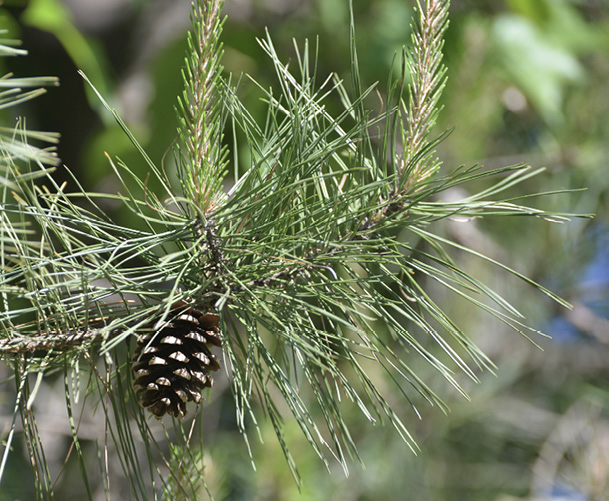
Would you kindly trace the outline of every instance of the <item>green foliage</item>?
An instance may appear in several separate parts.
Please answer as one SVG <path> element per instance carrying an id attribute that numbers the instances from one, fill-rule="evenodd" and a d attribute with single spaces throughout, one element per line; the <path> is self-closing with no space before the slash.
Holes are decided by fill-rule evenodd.
<path id="1" fill-rule="evenodd" d="M 449 295 L 526 335 L 538 332 L 527 327 L 520 309 L 458 262 L 466 254 L 528 283 L 559 304 L 568 305 L 544 287 L 464 242 L 443 233 L 440 222 L 529 215 L 541 221 L 567 221 L 564 212 L 527 206 L 535 196 L 556 194 L 559 190 L 523 195 L 516 188 L 543 172 L 524 165 L 486 169 L 478 165 L 444 170 L 435 152 L 446 134 L 433 135 L 446 73 L 441 59 L 447 20 L 447 2 L 429 1 L 418 9 L 419 19 L 400 74 L 390 76 L 384 112 L 370 106 L 376 87 L 363 88 L 352 12 L 350 26 L 352 91 L 337 75 L 319 76 L 318 57 L 322 47 L 294 44 L 295 56 L 290 65 L 283 63 L 270 35 L 259 42 L 276 77 L 273 87 L 254 81 L 264 111 L 261 120 L 240 94 L 253 86 L 221 75 L 221 1 L 196 2 L 184 76 L 184 91 L 178 100 L 177 178 L 155 162 L 101 95 L 100 99 L 139 152 L 151 176 L 144 178 L 119 158 L 108 160 L 121 187 L 117 195 L 88 191 L 74 174 L 67 189 L 43 166 L 8 154 L 3 194 L 1 241 L 12 249 L 2 263 L 3 337 L 0 349 L 15 366 L 16 392 L 13 423 L 21 412 L 40 497 L 51 496 L 54 488 L 30 405 L 37 393 L 28 380 L 52 369 L 72 367 L 72 380 L 79 381 L 77 360 L 85 361 L 87 399 L 98 399 L 108 429 L 100 456 L 107 457 L 110 435 L 134 498 L 160 497 L 192 499 L 202 489 L 197 480 L 206 474 L 198 448 L 201 418 L 188 424 L 168 420 L 154 425 L 135 403 L 124 345 L 151 321 L 171 321 L 172 306 L 181 300 L 222 315 L 223 351 L 233 393 L 238 427 L 245 435 L 253 429 L 266 438 L 265 416 L 274 431 L 294 477 L 300 478 L 290 446 L 297 428 L 329 470 L 334 466 L 326 457 L 333 456 L 346 472 L 351 459 L 368 460 L 359 450 L 350 413 L 355 408 L 371 423 L 389 421 L 413 451 L 419 450 L 411 430 L 422 401 L 447 411 L 438 377 L 467 397 L 468 381 L 478 382 L 479 369 L 495 367 L 445 306 L 434 299 L 434 294 Z M 74 446 L 88 498 L 93 498 L 75 416 L 87 407 L 65 378 L 65 393 Z M 133 214 L 135 225 L 117 224 L 102 208 L 117 202 Z M 108 459 L 98 465 L 105 490 L 110 490 Z M 225 179 L 229 150 L 235 164 L 233 179 Z M 233 144 L 228 148 L 223 136 L 226 130 Z"/>
<path id="2" fill-rule="evenodd" d="M 54 133 L 42 132 L 28 130 L 24 122 L 18 122 L 15 128 L 0 127 L 0 148 L 4 161 L 2 165 L 2 184 L 15 190 L 16 185 L 9 182 L 11 164 L 17 161 L 28 161 L 51 165 L 56 165 L 59 160 L 54 152 L 54 148 L 41 148 L 28 144 L 33 142 L 52 143 L 58 143 L 58 135 Z M 0 111 L 6 116 L 9 109 L 20 105 L 45 93 L 44 87 L 59 85 L 59 80 L 54 77 L 35 77 L 17 78 L 10 74 L 5 74 L 0 80 Z M 0 56 L 11 57 L 27 55 L 27 51 L 17 48 L 19 41 L 5 38 L 7 34 L 7 30 L 0 30 L 0 35 L 2 42 L 0 46 Z"/>

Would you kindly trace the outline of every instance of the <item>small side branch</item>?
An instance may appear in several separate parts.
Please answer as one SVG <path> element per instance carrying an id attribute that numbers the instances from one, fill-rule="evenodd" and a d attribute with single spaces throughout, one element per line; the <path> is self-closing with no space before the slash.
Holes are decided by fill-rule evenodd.
<path id="1" fill-rule="evenodd" d="M 67 352 L 71 350 L 85 345 L 89 346 L 93 343 L 103 340 L 109 334 L 101 329 L 77 329 L 63 333 L 59 333 L 55 332 L 36 336 L 25 336 L 18 334 L 6 339 L 0 339 L 0 355 L 9 354 L 13 355 L 29 353 L 39 351 Z"/>

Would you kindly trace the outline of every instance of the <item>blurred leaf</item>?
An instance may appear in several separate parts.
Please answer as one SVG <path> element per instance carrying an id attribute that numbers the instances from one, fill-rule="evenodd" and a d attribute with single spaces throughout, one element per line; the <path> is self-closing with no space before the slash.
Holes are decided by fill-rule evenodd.
<path id="1" fill-rule="evenodd" d="M 553 44 L 534 23 L 520 16 L 505 14 L 497 17 L 492 28 L 492 37 L 497 52 L 509 77 L 522 89 L 544 119 L 550 126 L 557 126 L 564 121 L 562 107 L 565 88 L 570 84 L 582 81 L 585 75 L 584 70 L 574 54 Z"/>
<path id="2" fill-rule="evenodd" d="M 548 18 L 549 8 L 547 4 L 544 0 L 506 0 L 507 5 L 508 4 L 512 11 L 536 21 L 542 21 Z"/>
<path id="3" fill-rule="evenodd" d="M 63 3 L 58 0 L 32 0 L 22 15 L 23 22 L 39 29 L 51 33 L 57 38 L 77 67 L 88 75 L 103 94 L 109 95 L 110 81 L 107 61 L 103 51 L 96 41 L 83 35 L 74 24 L 71 13 Z M 103 108 L 92 91 L 87 86 L 86 91 L 90 105 L 100 112 Z M 100 117 L 108 117 L 101 112 Z"/>

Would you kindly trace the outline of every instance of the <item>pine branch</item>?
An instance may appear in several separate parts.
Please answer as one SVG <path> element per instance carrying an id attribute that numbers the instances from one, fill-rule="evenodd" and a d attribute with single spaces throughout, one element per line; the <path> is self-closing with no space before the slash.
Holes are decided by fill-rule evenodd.
<path id="1" fill-rule="evenodd" d="M 245 415 L 257 426 L 254 402 L 258 401 L 272 423 L 294 476 L 299 476 L 281 427 L 287 409 L 323 462 L 327 450 L 347 469 L 349 457 L 358 458 L 356 442 L 341 413 L 340 400 L 350 400 L 370 422 L 388 420 L 414 451 L 417 447 L 403 416 L 394 410 L 393 397 L 374 373 L 382 372 L 418 415 L 416 392 L 422 400 L 445 410 L 445 404 L 419 373 L 417 363 L 422 360 L 464 396 L 457 372 L 477 382 L 477 368 L 492 368 L 492 363 L 426 291 L 430 280 L 520 332 L 526 330 L 519 311 L 490 288 L 458 268 L 449 251 L 454 247 L 501 267 L 560 302 L 559 298 L 521 274 L 434 233 L 433 223 L 461 214 L 470 217 L 521 215 L 560 220 L 568 216 L 525 206 L 526 196 L 502 198 L 504 191 L 541 172 L 521 166 L 485 171 L 476 166 L 441 174 L 434 149 L 441 137 L 430 139 L 446 74 L 440 60 L 449 2 L 430 0 L 419 11 L 420 20 L 408 61 L 412 79 L 407 106 L 402 99 L 397 129 L 388 126 L 377 142 L 369 133 L 378 124 L 396 123 L 396 108 L 375 116 L 364 107 L 374 85 L 362 91 L 355 67 L 357 95 L 352 98 L 340 79 L 333 74 L 320 84 L 308 42 L 296 54 L 296 70 L 282 63 L 269 35 L 260 43 L 277 75 L 277 88 L 259 87 L 267 107 L 266 119 L 259 123 L 221 76 L 221 0 L 198 0 L 194 6 L 193 27 L 184 74 L 185 89 L 179 101 L 178 176 L 182 185 L 182 198 L 101 95 L 100 99 L 133 143 L 164 192 L 156 193 L 123 162 L 110 160 L 123 193 L 107 195 L 86 192 L 74 177 L 74 193 L 54 181 L 52 170 L 7 153 L 6 178 L 3 182 L 0 235 L 1 257 L 2 332 L 0 350 L 7 358 L 33 352 L 71 353 L 101 341 L 99 352 L 107 355 L 127 339 L 137 337 L 133 375 L 98 376 L 100 393 L 116 416 L 110 428 L 135 493 L 143 492 L 145 466 L 134 450 L 131 425 L 135 422 L 144 438 L 150 476 L 175 493 L 182 481 L 195 490 L 198 456 L 166 482 L 158 464 L 175 464 L 174 458 L 153 458 L 156 441 L 142 412 L 129 406 L 144 392 L 147 407 L 157 416 L 184 417 L 186 401 L 200 402 L 202 387 L 212 386 L 208 371 L 221 366 L 209 346 L 221 347 L 230 371 L 240 428 L 246 433 Z M 243 147 L 249 149 L 250 163 L 235 172 L 234 187 L 222 193 L 225 159 L 221 134 L 228 116 L 235 131 L 235 157 Z M 439 202 L 442 191 L 491 176 L 500 179 L 486 189 L 458 202 Z M 99 198 L 121 203 L 137 216 L 138 228 L 118 225 L 99 208 Z M 327 102 L 333 98 L 344 107 L 337 113 Z M 352 24 L 352 58 L 356 64 L 354 28 Z M 32 462 L 38 461 L 39 448 L 32 448 Z"/>

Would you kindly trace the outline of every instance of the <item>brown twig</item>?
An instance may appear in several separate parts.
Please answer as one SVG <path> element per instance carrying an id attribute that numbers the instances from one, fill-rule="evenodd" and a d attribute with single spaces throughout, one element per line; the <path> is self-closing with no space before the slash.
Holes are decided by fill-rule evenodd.
<path id="1" fill-rule="evenodd" d="M 103 332 L 102 329 L 77 329 L 64 333 L 54 332 L 31 336 L 25 336 L 18 334 L 8 338 L 0 339 L 0 355 L 5 354 L 20 354 L 38 351 L 49 351 L 66 352 L 85 343 L 89 344 L 100 341 L 109 334 Z M 110 333 L 115 335 L 119 331 Z"/>

